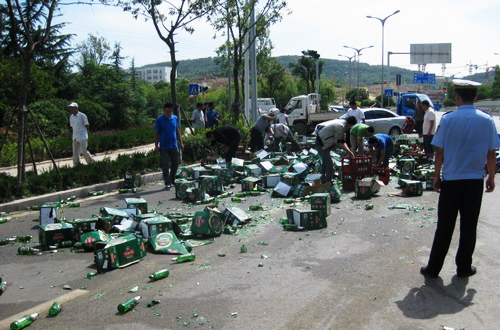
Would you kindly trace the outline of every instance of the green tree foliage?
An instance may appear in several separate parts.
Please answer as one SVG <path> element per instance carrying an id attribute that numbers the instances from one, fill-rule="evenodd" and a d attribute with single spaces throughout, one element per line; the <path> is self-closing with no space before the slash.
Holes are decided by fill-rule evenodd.
<path id="1" fill-rule="evenodd" d="M 49 101 L 41 101 L 30 104 L 29 108 L 34 115 L 40 128 L 43 133 L 45 138 L 55 138 L 63 135 L 68 132 L 68 113 L 66 112 Z M 36 132 L 36 128 L 32 122 L 29 122 L 29 130 L 32 132 Z"/>
<path id="2" fill-rule="evenodd" d="M 288 63 L 293 75 L 298 77 L 303 80 L 306 86 L 306 94 L 312 93 L 315 89 L 315 83 L 318 78 L 316 76 L 316 64 L 315 60 L 311 57 L 307 56 L 303 56 L 299 58 L 298 63 Z M 324 62 L 319 60 L 318 66 L 319 66 L 318 72 L 320 77 L 323 68 Z"/>
<path id="3" fill-rule="evenodd" d="M 500 98 L 500 66 L 496 65 L 495 68 L 494 80 L 491 86 L 491 98 L 496 99 Z"/>
<path id="4" fill-rule="evenodd" d="M 358 89 L 356 88 L 351 90 L 346 93 L 346 98 L 348 101 L 355 100 L 358 94 Z M 359 94 L 360 100 L 370 99 L 369 98 L 369 93 L 367 89 L 363 88 L 359 88 Z"/>

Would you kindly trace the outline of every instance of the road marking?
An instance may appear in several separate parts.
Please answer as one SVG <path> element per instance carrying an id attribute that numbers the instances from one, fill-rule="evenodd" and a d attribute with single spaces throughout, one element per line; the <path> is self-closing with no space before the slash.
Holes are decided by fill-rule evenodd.
<path id="1" fill-rule="evenodd" d="M 66 302 L 75 298 L 89 293 L 89 291 L 87 290 L 76 289 L 64 295 L 51 300 L 36 306 L 17 314 L 0 321 L 0 329 L 9 329 L 11 323 L 20 318 L 26 315 L 30 315 L 34 313 L 38 313 L 40 318 L 44 318 L 48 315 L 48 311 L 54 302 L 58 302 L 62 305 Z"/>

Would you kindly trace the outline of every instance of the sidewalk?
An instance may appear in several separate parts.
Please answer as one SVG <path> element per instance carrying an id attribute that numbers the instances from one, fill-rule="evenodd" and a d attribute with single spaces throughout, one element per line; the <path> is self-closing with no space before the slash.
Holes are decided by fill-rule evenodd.
<path id="1" fill-rule="evenodd" d="M 0 213 L 4 212 L 8 213 L 25 210 L 29 207 L 35 205 L 41 205 L 47 202 L 59 201 L 67 198 L 73 195 L 79 198 L 87 197 L 88 192 L 101 190 L 107 192 L 123 187 L 123 180 L 117 180 L 109 182 L 103 183 L 90 186 L 82 187 L 64 191 L 21 199 L 6 203 L 0 204 Z M 154 144 L 148 144 L 148 145 L 136 147 L 129 149 L 122 149 L 101 153 L 94 155 L 94 159 L 100 161 L 106 158 L 113 160 L 117 158 L 118 155 L 131 154 L 138 152 L 146 153 L 154 149 Z M 162 175 L 160 171 L 156 173 L 152 173 L 142 176 L 142 184 L 162 180 Z M 50 160 L 36 163 L 36 167 L 39 172 L 47 171 L 53 168 L 53 162 Z M 56 164 L 60 167 L 65 166 L 73 166 L 72 158 L 55 159 Z M 0 172 L 6 173 L 12 176 L 17 176 L 17 166 L 0 168 Z M 31 171 L 33 167 L 32 163 L 26 165 L 26 171 Z"/>

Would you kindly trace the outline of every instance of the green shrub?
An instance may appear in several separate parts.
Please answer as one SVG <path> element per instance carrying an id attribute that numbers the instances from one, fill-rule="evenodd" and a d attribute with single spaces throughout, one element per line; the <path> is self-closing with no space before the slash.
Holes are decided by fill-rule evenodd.
<path id="1" fill-rule="evenodd" d="M 445 100 L 443 104 L 445 108 L 446 107 L 451 107 L 456 106 L 456 104 L 455 100 L 451 99 L 449 99 L 449 98 Z"/>

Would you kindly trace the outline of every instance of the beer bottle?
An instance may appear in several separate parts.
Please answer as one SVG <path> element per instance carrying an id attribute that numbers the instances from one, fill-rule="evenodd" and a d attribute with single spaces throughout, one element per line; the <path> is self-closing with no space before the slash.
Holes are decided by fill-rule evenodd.
<path id="1" fill-rule="evenodd" d="M 0 296 L 6 291 L 7 287 L 7 282 L 5 281 L 2 282 L 2 280 L 0 277 Z"/>
<path id="2" fill-rule="evenodd" d="M 249 210 L 254 211 L 263 210 L 263 209 L 262 205 L 250 205 L 249 208 Z"/>
<path id="3" fill-rule="evenodd" d="M 237 197 L 245 197 L 246 195 L 246 193 L 242 192 L 237 192 L 239 193 L 235 193 L 234 196 Z"/>
<path id="4" fill-rule="evenodd" d="M 189 253 L 187 254 L 179 255 L 178 257 L 174 258 L 172 258 L 172 261 L 177 261 L 175 262 L 180 263 L 188 261 L 194 261 L 195 259 L 195 254 L 193 253 Z"/>
<path id="5" fill-rule="evenodd" d="M 71 208 L 80 207 L 80 203 L 78 202 L 70 202 L 72 203 L 68 203 L 67 206 Z"/>
<path id="6" fill-rule="evenodd" d="M 73 242 L 71 241 L 63 241 L 57 244 L 59 245 L 57 246 L 62 247 L 69 247 L 73 246 Z"/>
<path id="7" fill-rule="evenodd" d="M 9 218 L 0 218 L 0 224 L 3 223 L 5 223 L 11 219 Z"/>
<path id="8" fill-rule="evenodd" d="M 245 200 L 244 198 L 232 197 L 231 200 L 231 202 L 239 203 L 243 201 L 245 201 Z"/>
<path id="9" fill-rule="evenodd" d="M 165 278 L 169 276 L 169 270 L 167 269 L 162 269 L 164 270 L 160 270 L 156 272 L 155 272 L 149 276 L 150 279 L 154 281 Z"/>
<path id="10" fill-rule="evenodd" d="M 18 254 L 21 255 L 31 255 L 40 252 L 40 251 L 41 250 L 30 247 L 19 247 L 18 250 Z"/>
<path id="11" fill-rule="evenodd" d="M 118 311 L 123 314 L 134 308 L 138 303 L 138 302 L 141 298 L 141 296 L 136 296 L 136 297 L 129 299 L 122 303 L 117 306 Z"/>
<path id="12" fill-rule="evenodd" d="M 23 329 L 28 326 L 35 321 L 39 314 L 37 313 L 33 313 L 35 314 L 27 315 L 26 315 L 15 321 L 10 324 L 10 329 L 13 330 L 18 330 Z"/>
<path id="13" fill-rule="evenodd" d="M 284 224 L 284 230 L 289 231 L 298 231 L 299 229 L 299 227 L 295 224 Z"/>
<path id="14" fill-rule="evenodd" d="M 74 195 L 72 195 L 68 197 L 67 200 L 68 201 L 72 201 L 76 200 L 76 196 Z"/>
<path id="15" fill-rule="evenodd" d="M 83 244 L 80 242 L 75 242 L 73 246 L 75 247 L 73 248 L 79 249 L 83 249 Z"/>
<path id="16" fill-rule="evenodd" d="M 49 314 L 52 316 L 57 316 L 61 310 L 62 308 L 62 307 L 58 302 L 54 302 L 52 306 L 51 306 L 49 310 Z"/>
<path id="17" fill-rule="evenodd" d="M 247 253 L 248 250 L 247 249 L 246 245 L 243 244 L 240 249 L 240 253 Z"/>
<path id="18" fill-rule="evenodd" d="M 16 237 L 16 241 L 21 242 L 26 242 L 31 240 L 32 236 L 30 235 L 17 235 Z"/>
<path id="19" fill-rule="evenodd" d="M 6 245 L 14 240 L 13 238 L 3 238 L 1 239 L 0 240 L 0 246 L 2 245 Z"/>
<path id="20" fill-rule="evenodd" d="M 286 204 L 291 204 L 295 203 L 295 199 L 285 199 L 284 202 Z"/>

